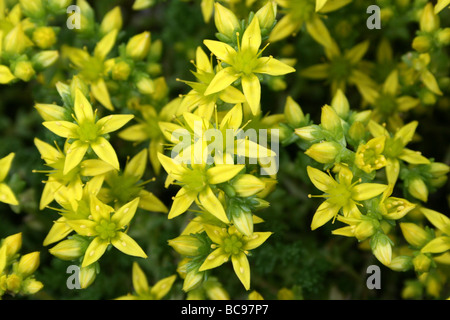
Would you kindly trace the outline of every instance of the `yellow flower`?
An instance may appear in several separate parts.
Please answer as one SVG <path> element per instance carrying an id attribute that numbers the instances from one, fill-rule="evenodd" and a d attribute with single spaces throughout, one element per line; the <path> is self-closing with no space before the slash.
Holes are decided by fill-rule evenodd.
<path id="1" fill-rule="evenodd" d="M 42 124 L 51 131 L 60 136 L 65 138 L 74 140 L 71 144 L 66 153 L 66 157 L 64 167 L 63 174 L 67 174 L 80 163 L 90 147 L 96 153 L 99 158 L 111 165 L 118 170 L 119 164 L 115 151 L 104 135 L 117 130 L 122 127 L 134 117 L 133 115 L 110 115 L 97 120 L 90 103 L 78 88 L 75 95 L 74 117 L 77 123 L 66 121 L 46 121 Z"/>
<path id="2" fill-rule="evenodd" d="M 333 1 L 327 0 L 276 0 L 274 1 L 284 9 L 280 10 L 284 15 L 271 32 L 269 40 L 271 42 L 279 41 L 293 34 L 296 34 L 306 22 L 307 26 L 314 18 L 319 18 L 319 13 L 328 13 L 337 10 L 351 2 L 351 0 L 337 0 Z"/>
<path id="3" fill-rule="evenodd" d="M 135 263 L 134 261 L 132 269 L 132 278 L 133 286 L 135 293 L 122 296 L 115 300 L 161 300 L 168 294 L 172 287 L 177 277 L 176 275 L 173 275 L 160 280 L 152 287 L 149 286 L 147 278 L 145 274 L 136 261 Z"/>
<path id="4" fill-rule="evenodd" d="M 329 62 L 319 64 L 308 67 L 300 72 L 301 75 L 309 79 L 320 80 L 328 79 L 331 83 L 331 93 L 333 97 L 339 89 L 345 93 L 348 84 L 355 85 L 362 92 L 365 87 L 374 87 L 375 83 L 365 72 L 360 69 L 360 64 L 369 47 L 369 42 L 365 41 L 358 44 L 344 53 L 342 53 L 337 44 L 330 36 L 326 27 L 320 18 L 316 18 L 308 26 L 308 31 L 313 38 L 324 47 Z"/>
<path id="5" fill-rule="evenodd" d="M 180 108 L 196 114 L 206 119 L 210 119 L 213 114 L 215 105 L 221 101 L 232 104 L 242 103 L 246 102 L 245 97 L 240 90 L 236 89 L 235 87 L 229 86 L 224 89 L 213 94 L 206 95 L 205 93 L 210 84 L 215 77 L 216 72 L 220 72 L 223 68 L 218 64 L 216 71 L 213 67 L 212 62 L 201 48 L 198 46 L 196 53 L 196 72 L 192 72 L 199 82 L 183 81 L 193 89 L 188 94 L 183 97 Z"/>
<path id="6" fill-rule="evenodd" d="M 318 207 L 311 224 L 311 230 L 317 229 L 335 217 L 342 208 L 343 217 L 359 217 L 361 213 L 357 207 L 358 202 L 376 197 L 382 193 L 387 189 L 386 185 L 375 183 L 360 183 L 360 179 L 352 183 L 353 175 L 349 168 L 342 167 L 338 174 L 338 180 L 333 179 L 331 176 L 315 168 L 308 166 L 307 169 L 308 175 L 311 181 L 317 188 L 326 194 L 316 197 L 323 197 L 327 199 Z"/>
<path id="7" fill-rule="evenodd" d="M 378 170 L 382 168 L 386 165 L 386 160 L 382 153 L 384 149 L 385 141 L 386 137 L 381 136 L 370 140 L 365 144 L 361 144 L 358 148 L 355 157 L 355 165 L 365 172 L 370 173 L 375 170 Z"/>
<path id="8" fill-rule="evenodd" d="M 0 160 L 0 202 L 6 203 L 12 205 L 18 205 L 19 203 L 16 197 L 10 187 L 4 182 L 6 178 L 11 167 L 12 162 L 15 155 L 14 153 L 10 153 L 9 155 L 1 159 Z"/>
<path id="9" fill-rule="evenodd" d="M 176 195 L 169 213 L 169 220 L 185 212 L 190 207 L 193 202 L 198 200 L 199 204 L 206 210 L 225 223 L 229 223 L 229 220 L 222 204 L 213 191 L 212 186 L 229 181 L 244 169 L 245 165 L 228 165 L 226 164 L 209 167 L 204 164 L 200 164 L 189 166 L 183 163 L 178 163 L 174 160 L 158 152 L 159 160 L 171 179 L 181 186 L 181 188 Z"/>
<path id="10" fill-rule="evenodd" d="M 180 98 L 176 98 L 163 107 L 158 114 L 155 108 L 149 105 L 143 105 L 139 107 L 143 119 L 137 118 L 138 123 L 130 126 L 119 133 L 118 136 L 124 140 L 136 142 L 141 142 L 149 140 L 149 156 L 154 172 L 158 175 L 160 171 L 161 165 L 157 156 L 158 152 L 163 152 L 164 135 L 159 126 L 158 123 L 171 121 L 173 117 L 178 115 L 178 110 L 180 107 Z"/>
<path id="11" fill-rule="evenodd" d="M 109 110 L 114 110 L 105 80 L 106 76 L 106 66 L 105 59 L 115 45 L 118 32 L 118 29 L 113 29 L 101 39 L 95 47 L 93 57 L 85 50 L 77 48 L 65 47 L 63 49 L 63 55 L 67 56 L 75 67 L 80 71 L 79 76 L 90 85 L 91 91 L 93 95 L 103 106 Z"/>
<path id="12" fill-rule="evenodd" d="M 381 125 L 372 120 L 371 120 L 367 126 L 373 137 L 386 137 L 384 149 L 382 153 L 386 159 L 386 168 L 387 178 L 389 185 L 395 185 L 400 171 L 400 160 L 402 160 L 412 164 L 428 164 L 431 162 L 419 153 L 405 147 L 412 139 L 418 124 L 418 121 L 413 121 L 405 125 L 396 131 L 395 135 L 392 137 L 388 131 Z"/>
<path id="13" fill-rule="evenodd" d="M 105 175 L 105 181 L 107 186 L 101 189 L 98 195 L 99 199 L 106 203 L 114 203 L 115 207 L 121 206 L 135 198 L 140 197 L 139 207 L 145 210 L 157 212 L 166 212 L 168 211 L 165 205 L 152 193 L 144 189 L 144 185 L 149 182 L 142 182 L 141 180 L 145 172 L 147 164 L 147 149 L 144 149 L 135 156 L 128 162 L 123 171 L 120 173 L 114 170 L 109 172 Z"/>
<path id="14" fill-rule="evenodd" d="M 247 257 L 249 250 L 253 250 L 261 245 L 271 236 L 272 232 L 255 232 L 250 238 L 239 233 L 234 226 L 227 229 L 209 225 L 204 227 L 208 236 L 214 243 L 213 247 L 215 250 L 209 254 L 199 269 L 200 272 L 218 267 L 229 260 L 231 258 L 234 270 L 239 279 L 244 286 L 246 290 L 250 290 L 250 266 Z"/>
<path id="15" fill-rule="evenodd" d="M 258 114 L 261 95 L 261 88 L 260 81 L 257 74 L 266 74 L 274 76 L 283 75 L 288 73 L 295 72 L 295 69 L 284 63 L 271 57 L 260 57 L 262 53 L 260 50 L 261 42 L 261 32 L 258 20 L 254 18 L 243 34 L 242 39 L 238 39 L 238 49 L 236 50 L 229 45 L 219 41 L 209 40 L 203 42 L 216 57 L 228 66 L 217 73 L 205 91 L 205 95 L 213 94 L 221 91 L 225 89 L 240 78 L 242 84 L 243 92 L 254 115 Z"/>
<path id="16" fill-rule="evenodd" d="M 128 227 L 136 212 L 139 202 L 139 197 L 126 204 L 114 212 L 114 209 L 106 205 L 100 201 L 93 195 L 90 199 L 90 213 L 91 219 L 71 220 L 65 222 L 76 231 L 80 235 L 93 238 L 86 250 L 83 260 L 82 267 L 87 267 L 101 258 L 110 244 L 111 244 L 119 250 L 126 254 L 143 258 L 147 258 L 146 254 L 134 240 L 124 232 Z"/>

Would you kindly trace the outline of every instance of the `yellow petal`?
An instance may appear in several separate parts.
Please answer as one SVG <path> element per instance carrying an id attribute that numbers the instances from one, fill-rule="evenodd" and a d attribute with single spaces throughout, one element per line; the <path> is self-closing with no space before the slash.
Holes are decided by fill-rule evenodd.
<path id="1" fill-rule="evenodd" d="M 207 257 L 201 266 L 200 265 L 199 271 L 203 271 L 215 268 L 221 266 L 221 265 L 229 260 L 229 255 L 224 252 L 222 248 L 218 248 L 208 255 Z"/>
<path id="2" fill-rule="evenodd" d="M 450 250 L 450 237 L 446 236 L 441 236 L 443 237 L 438 237 L 432 240 L 425 245 L 421 250 L 422 253 L 441 253 Z"/>
<path id="3" fill-rule="evenodd" d="M 139 207 L 145 210 L 155 212 L 160 212 L 167 213 L 168 211 L 167 207 L 166 207 L 162 201 L 157 198 L 154 194 L 145 190 L 142 190 L 139 195 L 140 200 Z"/>
<path id="4" fill-rule="evenodd" d="M 324 192 L 326 192 L 329 190 L 334 188 L 337 184 L 337 183 L 330 175 L 325 173 L 322 171 L 312 167 L 308 166 L 307 168 L 307 172 L 310 179 L 314 186 L 320 190 Z"/>
<path id="5" fill-rule="evenodd" d="M 232 67 L 228 67 L 224 69 L 223 69 L 217 73 L 209 85 L 204 94 L 207 96 L 208 95 L 216 93 L 221 91 L 227 88 L 228 87 L 235 81 L 239 78 L 239 75 L 237 75 Z"/>
<path id="6" fill-rule="evenodd" d="M 44 240 L 43 245 L 46 246 L 50 245 L 63 239 L 69 234 L 73 231 L 72 227 L 65 223 L 66 219 L 65 217 L 61 217 L 56 221 L 54 222 L 49 232 Z"/>
<path id="7" fill-rule="evenodd" d="M 141 179 L 145 171 L 147 164 L 147 160 L 148 154 L 147 149 L 144 149 L 141 151 L 130 160 L 126 166 L 124 172 L 125 175 L 130 176 L 136 177 L 137 179 Z"/>
<path id="8" fill-rule="evenodd" d="M 290 73 L 295 72 L 296 70 L 290 66 L 272 57 L 263 57 L 258 59 L 258 63 L 257 67 L 252 71 L 255 73 L 259 73 L 268 74 L 274 76 L 284 75 Z"/>
<path id="9" fill-rule="evenodd" d="M 133 141 L 138 142 L 147 140 L 150 138 L 146 130 L 146 125 L 144 124 L 137 124 L 129 127 L 121 131 L 118 135 L 121 139 L 129 141 Z"/>
<path id="10" fill-rule="evenodd" d="M 361 61 L 361 60 L 366 53 L 369 48 L 370 41 L 364 41 L 360 43 L 353 47 L 345 53 L 345 57 L 350 61 L 350 63 L 354 65 Z"/>
<path id="11" fill-rule="evenodd" d="M 271 33 L 269 38 L 269 42 L 274 42 L 279 41 L 291 35 L 296 33 L 300 28 L 303 23 L 303 21 L 298 19 L 295 19 L 292 14 L 286 14 L 286 15 L 282 17 L 280 21 L 276 24 Z"/>
<path id="12" fill-rule="evenodd" d="M 149 287 L 147 278 L 145 274 L 140 267 L 137 262 L 133 262 L 132 273 L 132 277 L 133 287 L 137 294 L 140 295 L 144 295 L 149 293 Z"/>
<path id="13" fill-rule="evenodd" d="M 134 115 L 111 115 L 104 117 L 97 122 L 97 126 L 101 129 L 99 134 L 104 134 L 116 131 L 121 128 L 131 120 L 134 118 Z"/>
<path id="14" fill-rule="evenodd" d="M 147 258 L 147 255 L 137 243 L 136 241 L 126 234 L 122 232 L 119 232 L 115 239 L 111 240 L 111 244 L 119 250 L 128 255 L 144 258 Z"/>
<path id="15" fill-rule="evenodd" d="M 105 82 L 102 78 L 98 80 L 98 81 L 91 84 L 91 91 L 94 98 L 98 100 L 104 107 L 111 111 L 115 110 L 112 104 L 109 93 Z"/>
<path id="16" fill-rule="evenodd" d="M 189 208 L 195 200 L 196 198 L 196 194 L 191 192 L 188 192 L 185 188 L 181 188 L 178 192 L 174 198 L 174 200 L 171 208 L 168 215 L 168 218 L 171 219 L 182 214 L 188 210 Z"/>
<path id="17" fill-rule="evenodd" d="M 326 79 L 328 78 L 329 74 L 330 65 L 327 63 L 323 63 L 325 64 L 319 64 L 311 66 L 301 70 L 300 73 L 301 76 L 311 79 L 319 80 Z"/>
<path id="18" fill-rule="evenodd" d="M 15 154 L 14 153 L 10 153 L 9 155 L 1 159 L 0 160 L 0 182 L 4 181 L 11 167 L 12 162 L 15 156 Z"/>
<path id="19" fill-rule="evenodd" d="M 246 254 L 242 252 L 238 255 L 233 255 L 232 258 L 233 269 L 241 282 L 244 286 L 246 290 L 250 290 L 250 267 Z"/>
<path id="20" fill-rule="evenodd" d="M 261 88 L 260 82 L 257 76 L 253 74 L 249 74 L 251 75 L 246 75 L 242 77 L 242 82 L 243 92 L 251 109 L 253 115 L 259 114 L 260 110 Z"/>
<path id="21" fill-rule="evenodd" d="M 340 207 L 339 205 L 334 205 L 327 201 L 324 201 L 318 208 L 315 213 L 312 220 L 311 226 L 311 230 L 314 230 L 322 226 L 332 219 L 338 214 Z"/>
<path id="22" fill-rule="evenodd" d="M 65 175 L 68 173 L 77 166 L 79 165 L 86 153 L 89 147 L 89 144 L 84 143 L 79 140 L 77 140 L 73 143 L 72 143 L 67 151 L 66 159 L 65 160 L 64 169 L 63 171 Z"/>
<path id="23" fill-rule="evenodd" d="M 229 45 L 219 41 L 213 40 L 204 40 L 204 43 L 207 48 L 220 60 L 229 64 L 233 64 L 233 59 L 234 57 L 237 53 L 235 49 Z"/>
<path id="24" fill-rule="evenodd" d="M 11 71 L 7 66 L 1 65 L 0 66 L 0 84 L 7 84 L 9 83 L 16 78 L 11 72 Z"/>
<path id="25" fill-rule="evenodd" d="M 243 247 L 244 250 L 252 250 L 262 245 L 273 233 L 271 232 L 254 232 L 253 235 L 246 238 L 246 242 L 244 246 Z"/>
<path id="26" fill-rule="evenodd" d="M 108 246 L 108 242 L 102 240 L 98 237 L 97 237 L 92 240 L 92 241 L 86 250 L 82 265 L 82 268 L 84 268 L 99 260 L 101 257 L 105 252 Z"/>
<path id="27" fill-rule="evenodd" d="M 124 205 L 115 212 L 111 218 L 112 222 L 116 223 L 117 226 L 121 227 L 128 226 L 130 222 L 133 218 L 135 215 L 137 209 L 140 202 L 140 198 L 135 198 L 135 199 L 131 201 Z"/>
<path id="28" fill-rule="evenodd" d="M 92 148 L 99 158 L 113 166 L 116 170 L 119 170 L 120 168 L 119 162 L 115 151 L 111 144 L 105 138 L 101 137 L 99 137 L 94 143 L 90 143 Z"/>
<path id="29" fill-rule="evenodd" d="M 216 217 L 220 220 L 226 223 L 230 222 L 228 219 L 222 204 L 218 198 L 215 195 L 209 186 L 207 186 L 199 195 L 199 200 L 204 209 Z"/>
<path id="30" fill-rule="evenodd" d="M 117 29 L 113 29 L 98 42 L 94 50 L 94 55 L 103 61 L 109 53 L 114 46 L 117 38 L 118 31 Z"/>
<path id="31" fill-rule="evenodd" d="M 383 184 L 373 183 L 363 183 L 357 185 L 353 187 L 352 192 L 352 198 L 357 201 L 367 200 L 372 198 L 382 193 L 386 190 L 388 186 Z"/>
<path id="32" fill-rule="evenodd" d="M 241 51 L 244 52 L 251 52 L 255 56 L 258 52 L 261 45 L 261 32 L 259 22 L 257 18 L 252 20 L 252 21 L 245 31 L 242 37 Z"/>
<path id="33" fill-rule="evenodd" d="M 207 174 L 208 182 L 211 184 L 218 184 L 229 181 L 245 168 L 245 165 L 232 165 L 225 164 L 221 165 L 218 165 L 209 169 L 208 168 Z"/>
<path id="34" fill-rule="evenodd" d="M 75 124 L 71 122 L 65 121 L 47 121 L 42 124 L 48 129 L 57 135 L 62 137 L 65 138 L 77 138 L 78 136 L 78 125 Z"/>
<path id="35" fill-rule="evenodd" d="M 171 276 L 163 279 L 159 281 L 152 287 L 151 291 L 150 291 L 153 297 L 157 300 L 161 300 L 171 289 L 177 277 L 175 274 Z"/>
<path id="36" fill-rule="evenodd" d="M 0 202 L 1 202 L 12 205 L 18 205 L 19 203 L 13 192 L 10 188 L 10 187 L 3 183 L 0 183 Z"/>

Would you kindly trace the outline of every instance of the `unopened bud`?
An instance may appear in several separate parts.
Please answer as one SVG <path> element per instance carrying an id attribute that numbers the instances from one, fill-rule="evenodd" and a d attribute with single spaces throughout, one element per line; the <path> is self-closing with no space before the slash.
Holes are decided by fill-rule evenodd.
<path id="1" fill-rule="evenodd" d="M 432 261 L 431 260 L 429 257 L 424 254 L 420 254 L 415 257 L 414 258 L 412 261 L 415 271 L 419 272 L 420 273 L 428 272 L 429 269 Z"/>
<path id="2" fill-rule="evenodd" d="M 184 256 L 195 256 L 199 254 L 199 248 L 203 245 L 202 241 L 197 238 L 198 237 L 187 235 L 182 235 L 178 237 L 168 241 L 169 246 L 171 246 L 175 251 Z"/>
<path id="3" fill-rule="evenodd" d="M 84 252 L 83 249 L 82 243 L 79 241 L 75 239 L 69 239 L 60 242 L 55 246 L 49 250 L 50 253 L 60 259 L 69 261 L 74 260 L 82 256 Z"/>
<path id="4" fill-rule="evenodd" d="M 336 157 L 339 153 L 341 149 L 340 145 L 334 142 L 325 141 L 325 142 L 313 144 L 310 148 L 305 151 L 305 154 L 320 163 L 326 164 L 327 163 L 333 163 Z"/>
<path id="5" fill-rule="evenodd" d="M 131 38 L 128 43 L 126 47 L 126 55 L 134 60 L 141 60 L 145 59 L 148 53 L 150 48 L 151 38 L 150 32 L 144 32 L 142 33 L 137 35 Z"/>
<path id="6" fill-rule="evenodd" d="M 304 114 L 301 108 L 297 102 L 296 102 L 289 96 L 287 99 L 284 111 L 284 114 L 287 121 L 290 125 L 294 127 L 298 127 L 302 122 L 304 119 Z"/>
<path id="7" fill-rule="evenodd" d="M 415 198 L 420 200 L 424 202 L 427 202 L 428 196 L 428 189 L 424 181 L 420 178 L 414 178 L 410 180 L 409 179 L 408 188 L 408 192 Z"/>
<path id="8" fill-rule="evenodd" d="M 31 62 L 29 61 L 19 61 L 16 65 L 14 71 L 14 76 L 26 82 L 30 81 L 31 79 L 35 74 L 36 73 Z"/>
<path id="9" fill-rule="evenodd" d="M 438 32 L 438 41 L 441 45 L 445 45 L 445 46 L 450 44 L 450 28 L 446 28 L 441 30 Z"/>
<path id="10" fill-rule="evenodd" d="M 17 272 L 25 278 L 26 277 L 32 274 L 36 271 L 39 266 L 40 262 L 40 253 L 38 252 L 33 252 L 22 256 L 19 262 Z"/>
<path id="11" fill-rule="evenodd" d="M 219 32 L 220 33 L 230 38 L 231 39 L 235 33 L 235 30 L 239 28 L 239 22 L 237 18 L 233 12 L 217 2 L 215 4 L 215 13 L 214 18 L 216 27 Z"/>
<path id="12" fill-rule="evenodd" d="M 52 27 L 38 27 L 33 33 L 32 39 L 35 44 L 40 48 L 42 49 L 46 49 L 51 47 L 55 44 L 57 40 L 55 32 Z"/>
<path id="13" fill-rule="evenodd" d="M 426 32 L 430 32 L 434 31 L 438 29 L 440 25 L 439 17 L 434 13 L 434 8 L 433 4 L 429 1 L 423 10 L 420 20 L 420 28 L 421 30 Z"/>
<path id="14" fill-rule="evenodd" d="M 428 52 L 430 49 L 432 44 L 428 36 L 419 36 L 415 37 L 412 43 L 412 46 L 417 52 L 422 53 Z"/>
<path id="15" fill-rule="evenodd" d="M 429 235 L 425 230 L 414 223 L 410 223 L 404 222 L 405 223 L 400 223 L 400 226 L 404 237 L 406 241 L 410 244 L 415 247 L 421 248 L 423 246 L 430 240 L 430 236 Z"/>
<path id="16" fill-rule="evenodd" d="M 276 18 L 277 12 L 277 4 L 273 1 L 267 1 L 267 3 L 260 9 L 256 12 L 255 16 L 258 18 L 261 30 L 265 29 L 270 30 L 273 26 Z"/>
<path id="17" fill-rule="evenodd" d="M 131 68 L 129 64 L 124 61 L 121 61 L 113 65 L 111 73 L 113 80 L 120 81 L 126 81 L 129 77 L 131 73 Z"/>

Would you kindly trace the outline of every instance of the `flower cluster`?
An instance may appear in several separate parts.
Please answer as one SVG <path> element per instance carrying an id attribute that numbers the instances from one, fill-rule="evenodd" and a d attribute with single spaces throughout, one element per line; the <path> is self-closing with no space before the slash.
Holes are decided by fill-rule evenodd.
<path id="1" fill-rule="evenodd" d="M 34 273 L 38 269 L 40 261 L 40 252 L 33 252 L 22 256 L 19 252 L 22 246 L 22 233 L 17 233 L 1 240 L 0 245 L 0 299 L 6 294 L 14 296 L 18 295 L 22 296 L 35 294 L 43 288 L 43 284 L 35 279 Z"/>

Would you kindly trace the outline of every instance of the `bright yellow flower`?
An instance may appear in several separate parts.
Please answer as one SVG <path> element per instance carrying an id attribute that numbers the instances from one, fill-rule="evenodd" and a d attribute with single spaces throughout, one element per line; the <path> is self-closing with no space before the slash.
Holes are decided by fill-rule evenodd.
<path id="1" fill-rule="evenodd" d="M 75 67 L 80 71 L 79 76 L 90 85 L 91 91 L 93 95 L 103 106 L 109 110 L 114 110 L 105 80 L 106 76 L 106 66 L 105 59 L 113 48 L 115 44 L 118 32 L 118 29 L 113 29 L 100 40 L 94 49 L 94 53 L 92 56 L 85 50 L 77 48 L 67 47 L 63 48 L 63 55 L 67 56 Z"/>
<path id="2" fill-rule="evenodd" d="M 75 95 L 74 117 L 77 123 L 66 121 L 47 121 L 42 124 L 56 134 L 65 138 L 74 140 L 71 144 L 66 153 L 66 157 L 64 167 L 63 174 L 67 174 L 80 163 L 90 147 L 96 153 L 99 158 L 111 165 L 118 170 L 119 164 L 116 153 L 109 141 L 105 139 L 104 135 L 117 130 L 122 127 L 134 117 L 133 115 L 111 115 L 104 117 L 97 121 L 95 114 L 90 103 L 78 88 Z"/>
<path id="3" fill-rule="evenodd" d="M 182 187 L 174 198 L 174 201 L 169 213 L 169 219 L 173 218 L 185 212 L 193 203 L 198 201 L 203 208 L 225 223 L 229 223 L 229 220 L 222 204 L 215 194 L 212 188 L 215 185 L 229 181 L 244 169 L 245 165 L 228 165 L 226 164 L 209 167 L 204 164 L 194 164 L 189 166 L 183 163 L 178 163 L 174 160 L 158 152 L 158 157 L 162 165 L 168 174 L 170 178 Z"/>
<path id="4" fill-rule="evenodd" d="M 359 201 L 367 200 L 375 197 L 381 194 L 387 189 L 387 185 L 375 183 L 360 183 L 360 180 L 353 182 L 353 175 L 349 168 L 342 167 L 339 172 L 336 180 L 329 175 L 308 165 L 307 169 L 308 175 L 311 181 L 317 188 L 325 193 L 324 195 L 315 197 L 322 197 L 327 198 L 318 208 L 313 218 L 311 225 L 312 230 L 316 229 L 327 223 L 331 219 L 335 218 L 341 209 L 344 217 L 353 217 L 358 218 L 361 214 L 357 206 Z"/>
<path id="5" fill-rule="evenodd" d="M 248 251 L 256 248 L 263 244 L 272 234 L 271 232 L 255 232 L 250 238 L 241 234 L 232 226 L 227 229 L 209 225 L 205 226 L 205 230 L 211 240 L 213 241 L 215 250 L 209 254 L 200 268 L 199 271 L 204 271 L 218 267 L 231 259 L 234 270 L 239 279 L 244 286 L 246 290 L 250 290 L 250 266 L 247 257 Z"/>
<path id="6" fill-rule="evenodd" d="M 288 73 L 295 72 L 295 69 L 284 63 L 271 57 L 260 57 L 264 49 L 260 51 L 261 41 L 261 32 L 258 19 L 253 19 L 245 31 L 241 39 L 238 40 L 238 49 L 236 50 L 229 45 L 219 41 L 209 40 L 205 40 L 204 43 L 217 58 L 227 65 L 226 67 L 217 73 L 205 91 L 205 95 L 213 94 L 221 91 L 225 89 L 240 78 L 242 84 L 243 92 L 254 115 L 259 113 L 261 93 L 261 88 L 260 81 L 257 74 L 266 74 L 275 76 L 284 75 Z"/>
<path id="7" fill-rule="evenodd" d="M 384 127 L 372 120 L 371 120 L 367 126 L 373 137 L 386 137 L 384 149 L 382 153 L 386 159 L 386 168 L 387 178 L 389 185 L 395 185 L 400 171 L 400 160 L 413 164 L 428 164 L 431 162 L 419 153 L 405 147 L 413 138 L 418 122 L 414 121 L 407 124 L 397 130 L 393 137 Z"/>
<path id="8" fill-rule="evenodd" d="M 65 222 L 74 229 L 79 235 L 90 237 L 94 237 L 86 250 L 83 260 L 82 267 L 87 267 L 101 258 L 110 244 L 111 244 L 119 250 L 128 255 L 147 258 L 146 254 L 134 240 L 124 232 L 128 229 L 129 225 L 135 214 L 139 203 L 139 197 L 126 204 L 114 212 L 114 209 L 106 205 L 100 201 L 93 195 L 90 199 L 90 219 L 72 220 Z"/>

